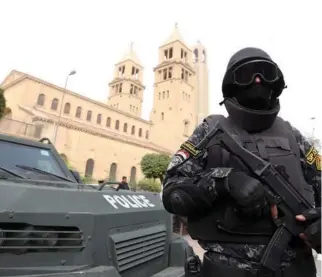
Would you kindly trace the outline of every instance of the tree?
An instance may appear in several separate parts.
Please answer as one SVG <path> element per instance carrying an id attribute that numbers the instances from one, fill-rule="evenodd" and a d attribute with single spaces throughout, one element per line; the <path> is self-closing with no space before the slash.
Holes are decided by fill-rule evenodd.
<path id="1" fill-rule="evenodd" d="M 147 154 L 142 158 L 141 163 L 141 168 L 142 172 L 146 178 L 155 178 L 153 179 L 159 178 L 162 183 L 164 179 L 164 175 L 169 164 L 171 159 L 168 155 L 162 154 Z"/>
<path id="2" fill-rule="evenodd" d="M 3 90 L 0 87 L 0 120 L 4 115 L 5 117 L 6 105 L 6 100 L 4 96 Z"/>

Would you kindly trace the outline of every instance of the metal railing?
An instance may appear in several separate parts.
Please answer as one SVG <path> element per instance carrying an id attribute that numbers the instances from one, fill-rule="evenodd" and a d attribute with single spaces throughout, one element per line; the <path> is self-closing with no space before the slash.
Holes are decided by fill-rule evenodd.
<path id="1" fill-rule="evenodd" d="M 11 135 L 27 137 L 32 138 L 41 138 L 42 125 L 38 125 L 40 126 L 16 120 L 9 118 L 2 118 L 0 121 L 0 133 L 8 134 Z"/>

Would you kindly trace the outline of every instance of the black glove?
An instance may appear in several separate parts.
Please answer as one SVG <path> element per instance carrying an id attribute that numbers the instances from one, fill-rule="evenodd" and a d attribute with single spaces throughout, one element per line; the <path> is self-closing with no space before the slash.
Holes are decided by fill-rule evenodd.
<path id="1" fill-rule="evenodd" d="M 265 187 L 256 179 L 249 176 L 243 172 L 232 171 L 228 178 L 228 186 L 226 186 L 226 190 L 229 195 L 236 201 L 237 205 L 237 209 L 241 211 L 244 215 L 252 217 L 261 217 L 269 214 L 270 212 L 271 205 L 277 203 L 277 198 Z"/>
<path id="2" fill-rule="evenodd" d="M 305 221 L 309 224 L 308 228 L 304 231 L 304 238 L 310 245 L 314 250 L 320 254 L 321 254 L 321 207 L 317 207 L 319 208 L 314 208 L 306 210 L 301 214 L 305 217 Z"/>

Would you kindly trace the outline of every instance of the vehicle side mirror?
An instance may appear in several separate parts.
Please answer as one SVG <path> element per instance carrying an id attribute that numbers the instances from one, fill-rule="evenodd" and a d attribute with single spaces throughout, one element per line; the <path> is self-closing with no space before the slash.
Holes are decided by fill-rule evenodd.
<path id="1" fill-rule="evenodd" d="M 78 183 L 83 184 L 81 177 L 78 171 L 74 170 L 70 170 L 70 171 Z"/>

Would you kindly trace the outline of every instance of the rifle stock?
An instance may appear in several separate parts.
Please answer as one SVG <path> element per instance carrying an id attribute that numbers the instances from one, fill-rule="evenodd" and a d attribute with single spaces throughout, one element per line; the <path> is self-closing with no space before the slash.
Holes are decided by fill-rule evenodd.
<path id="1" fill-rule="evenodd" d="M 261 260 L 261 265 L 264 267 L 274 271 L 280 266 L 282 256 L 291 239 L 295 236 L 297 236 L 305 230 L 305 224 L 302 223 L 296 220 L 295 216 L 302 213 L 304 211 L 313 207 L 300 192 L 296 190 L 288 180 L 286 180 L 272 164 L 262 159 L 246 149 L 241 145 L 230 135 L 226 129 L 222 127 L 218 121 L 213 130 L 207 135 L 205 139 L 196 146 L 197 149 L 202 150 L 206 149 L 213 145 L 217 144 L 220 145 L 231 154 L 239 159 L 250 171 L 254 178 L 258 179 L 261 183 L 265 185 L 276 195 L 281 199 L 277 205 L 280 212 L 282 212 L 282 217 L 274 221 L 277 227 L 277 228 L 266 249 Z M 215 143 L 211 143 L 213 138 L 215 138 Z"/>

